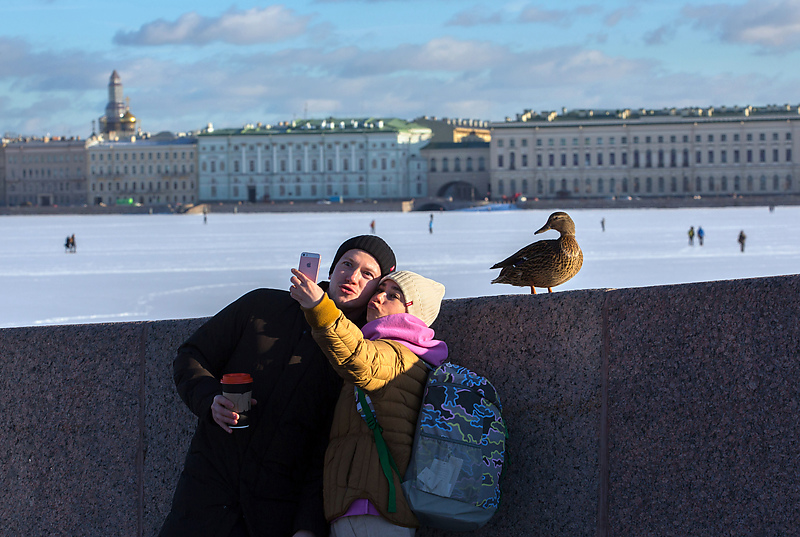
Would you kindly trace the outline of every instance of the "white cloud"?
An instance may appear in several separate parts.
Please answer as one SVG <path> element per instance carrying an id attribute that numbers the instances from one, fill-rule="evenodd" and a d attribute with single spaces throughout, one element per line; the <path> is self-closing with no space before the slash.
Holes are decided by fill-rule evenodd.
<path id="1" fill-rule="evenodd" d="M 726 42 L 756 45 L 765 51 L 786 52 L 800 48 L 800 0 L 748 0 L 745 4 L 737 5 L 718 4 L 699 7 L 687 6 L 683 8 L 683 16 L 693 20 L 695 27 L 715 31 L 721 40 Z"/>
<path id="2" fill-rule="evenodd" d="M 217 17 L 205 17 L 193 12 L 184 14 L 174 21 L 165 21 L 161 19 L 142 25 L 139 30 L 128 32 L 118 32 L 113 39 L 116 44 L 139 46 L 154 46 L 174 44 L 204 45 L 214 42 L 222 42 L 240 45 L 280 42 L 301 35 L 307 30 L 311 17 L 298 15 L 292 10 L 280 5 L 274 5 L 263 8 L 254 8 L 243 11 L 232 9 Z"/>
<path id="3" fill-rule="evenodd" d="M 94 55 L 68 50 L 38 52 L 21 40 L 0 39 L 0 132 L 11 131 L 26 134 L 89 134 L 91 121 L 102 115 L 107 99 L 106 89 L 111 70 L 118 70 L 132 110 L 146 131 L 182 131 L 200 128 L 209 122 L 220 128 L 259 122 L 268 123 L 303 117 L 307 106 L 309 118 L 332 115 L 416 117 L 422 115 L 498 120 L 526 109 L 658 107 L 693 105 L 738 105 L 783 102 L 797 91 L 798 76 L 789 72 L 770 78 L 755 72 L 712 74 L 667 71 L 664 65 L 653 59 L 633 59 L 584 46 L 521 49 L 516 45 L 506 46 L 481 40 L 441 37 L 418 44 L 403 44 L 379 49 L 362 46 L 286 48 L 274 53 L 252 52 L 249 48 L 216 53 L 192 61 L 178 56 L 166 58 L 148 54 L 119 61 L 116 50 Z"/>
<path id="4" fill-rule="evenodd" d="M 471 8 L 454 14 L 450 20 L 446 22 L 445 26 L 454 26 L 469 27 L 494 24 L 499 24 L 503 22 L 504 18 L 502 12 L 491 12 L 477 6 Z"/>
<path id="5" fill-rule="evenodd" d="M 533 6 L 523 9 L 519 15 L 518 21 L 522 23 L 532 23 L 553 24 L 561 26 L 567 26 L 573 23 L 579 17 L 593 14 L 599 11 L 599 7 L 592 5 L 586 5 L 567 10 L 559 9 L 547 10 Z"/>

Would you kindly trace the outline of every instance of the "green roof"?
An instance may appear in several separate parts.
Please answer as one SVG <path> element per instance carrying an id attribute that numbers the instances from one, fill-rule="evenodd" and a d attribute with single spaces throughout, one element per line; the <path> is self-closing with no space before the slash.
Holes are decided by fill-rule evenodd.
<path id="1" fill-rule="evenodd" d="M 282 122 L 277 125 L 247 125 L 241 128 L 234 128 L 216 129 L 211 132 L 202 132 L 199 136 L 261 135 L 278 134 L 298 134 L 319 133 L 323 132 L 327 134 L 349 134 L 363 132 L 390 132 L 429 131 L 431 130 L 427 127 L 397 118 L 376 118 L 372 117 L 360 118 L 336 118 L 331 117 L 323 119 L 312 119 L 294 120 L 290 122 Z"/>
<path id="2" fill-rule="evenodd" d="M 695 107 L 652 109 L 583 109 L 571 110 L 563 109 L 560 113 L 556 111 L 541 111 L 525 110 L 522 114 L 517 114 L 515 119 L 506 118 L 506 123 L 540 123 L 549 124 L 567 121 L 589 122 L 614 120 L 625 121 L 641 121 L 645 122 L 650 119 L 685 121 L 696 120 L 703 120 L 707 121 L 736 119 L 740 118 L 765 119 L 795 117 L 800 119 L 800 106 L 788 104 L 784 105 L 772 105 L 757 107 L 750 106 L 742 107 Z"/>

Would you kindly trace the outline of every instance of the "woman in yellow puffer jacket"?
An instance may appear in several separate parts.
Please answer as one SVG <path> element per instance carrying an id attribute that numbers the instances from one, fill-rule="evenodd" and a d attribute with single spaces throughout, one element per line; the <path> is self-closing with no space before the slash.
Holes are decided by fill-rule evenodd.
<path id="1" fill-rule="evenodd" d="M 331 524 L 331 537 L 353 536 L 370 537 L 413 536 L 418 521 L 402 495 L 401 480 L 410 459 L 414 433 L 428 370 L 443 363 L 447 357 L 447 347 L 444 342 L 433 339 L 434 333 L 429 327 L 437 316 L 445 289 L 442 284 L 408 271 L 393 272 L 382 279 L 377 293 L 371 298 L 367 308 L 367 322 L 361 330 L 346 318 L 319 286 L 297 270 L 293 270 L 291 295 L 299 302 L 312 329 L 312 334 L 335 370 L 345 381 L 335 409 L 329 444 L 325 456 L 324 485 L 325 516 Z M 360 388 L 370 397 L 376 419 L 383 431 L 383 437 L 400 473 L 392 472 L 395 501 L 390 500 L 390 484 L 382 469 L 373 433 L 357 409 L 354 385 Z"/>

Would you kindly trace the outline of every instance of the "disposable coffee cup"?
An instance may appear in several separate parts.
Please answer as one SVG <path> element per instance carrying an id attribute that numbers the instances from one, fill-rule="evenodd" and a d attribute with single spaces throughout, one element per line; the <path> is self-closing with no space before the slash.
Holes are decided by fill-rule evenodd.
<path id="1" fill-rule="evenodd" d="M 244 373 L 234 373 L 230 374 L 224 374 L 221 381 L 222 391 L 222 395 L 234 404 L 233 412 L 237 413 L 239 417 L 236 425 L 230 425 L 229 427 L 235 429 L 247 428 L 249 425 L 249 418 L 248 414 L 251 408 L 252 388 L 252 379 L 251 375 Z"/>

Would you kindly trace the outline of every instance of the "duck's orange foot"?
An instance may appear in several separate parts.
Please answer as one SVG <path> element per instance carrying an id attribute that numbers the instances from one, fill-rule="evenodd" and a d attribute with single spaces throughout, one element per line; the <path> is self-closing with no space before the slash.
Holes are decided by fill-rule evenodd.
<path id="1" fill-rule="evenodd" d="M 531 294 L 536 294 L 535 287 L 533 286 L 531 286 Z"/>

